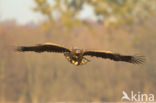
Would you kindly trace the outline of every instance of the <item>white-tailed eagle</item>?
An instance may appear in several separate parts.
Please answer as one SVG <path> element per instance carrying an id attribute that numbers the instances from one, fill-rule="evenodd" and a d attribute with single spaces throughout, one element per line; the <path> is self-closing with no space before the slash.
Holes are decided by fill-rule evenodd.
<path id="1" fill-rule="evenodd" d="M 69 62 L 77 66 L 84 64 L 85 64 L 90 61 L 84 56 L 92 56 L 99 57 L 105 59 L 109 59 L 115 61 L 120 61 L 136 64 L 141 64 L 143 63 L 145 59 L 144 60 L 144 56 L 139 56 L 123 55 L 119 54 L 110 52 L 111 51 L 95 50 L 82 49 L 74 48 L 70 48 L 72 49 L 63 46 L 61 45 L 56 44 L 52 43 L 47 43 L 43 44 L 40 44 L 32 46 L 21 46 L 17 47 L 17 51 L 23 52 L 30 51 L 39 52 L 37 53 L 46 52 L 51 52 L 64 53 L 64 55 Z"/>

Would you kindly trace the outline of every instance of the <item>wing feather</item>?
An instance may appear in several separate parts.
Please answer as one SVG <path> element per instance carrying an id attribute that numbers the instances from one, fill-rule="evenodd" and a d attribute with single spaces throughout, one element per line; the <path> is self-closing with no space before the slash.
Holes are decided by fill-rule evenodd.
<path id="1" fill-rule="evenodd" d="M 116 61 L 122 61 L 131 63 L 136 64 L 142 64 L 145 60 L 144 56 L 134 56 L 126 55 L 122 55 L 115 53 L 113 53 L 109 51 L 102 51 L 90 50 L 86 50 L 83 55 L 85 56 L 86 55 L 99 57 L 107 59 L 110 59 Z"/>
<path id="2" fill-rule="evenodd" d="M 40 44 L 33 46 L 21 46 L 17 47 L 17 49 L 15 50 L 22 52 L 29 51 L 40 52 L 38 53 L 43 52 L 56 52 L 60 53 L 65 52 L 70 52 L 70 49 L 67 48 L 63 46 L 57 44 L 51 43 L 46 43 L 44 44 Z"/>

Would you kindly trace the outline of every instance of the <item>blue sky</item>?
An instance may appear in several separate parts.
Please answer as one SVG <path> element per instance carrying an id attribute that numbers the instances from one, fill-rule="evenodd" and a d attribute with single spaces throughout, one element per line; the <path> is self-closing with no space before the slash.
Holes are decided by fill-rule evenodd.
<path id="1" fill-rule="evenodd" d="M 44 19 L 44 18 L 40 13 L 36 13 L 32 11 L 32 9 L 35 5 L 36 4 L 32 1 L 34 0 L 0 0 L 0 21 L 9 20 L 15 19 L 18 23 L 23 24 L 29 23 L 30 22 L 34 22 L 36 23 Z M 87 7 L 85 7 L 85 10 L 81 13 L 81 17 L 83 18 L 88 17 L 92 17 L 93 15 L 91 11 L 91 8 Z"/>

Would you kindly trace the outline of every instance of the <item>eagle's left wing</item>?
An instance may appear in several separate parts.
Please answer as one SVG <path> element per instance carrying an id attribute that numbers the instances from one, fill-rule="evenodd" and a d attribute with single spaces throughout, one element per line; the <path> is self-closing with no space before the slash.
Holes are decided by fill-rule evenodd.
<path id="1" fill-rule="evenodd" d="M 38 53 L 42 52 L 58 52 L 59 53 L 70 52 L 70 49 L 67 48 L 63 46 L 57 44 L 51 43 L 47 43 L 43 44 L 40 44 L 32 46 L 21 46 L 17 47 L 17 51 L 23 52 L 28 51 L 40 52 Z"/>
<path id="2" fill-rule="evenodd" d="M 110 59 L 116 61 L 122 61 L 131 63 L 136 64 L 142 64 L 144 61 L 145 60 L 143 56 L 137 56 L 123 55 L 118 54 L 107 51 L 103 51 L 91 50 L 85 50 L 83 55 L 85 56 L 86 55 L 99 57 L 107 59 Z"/>

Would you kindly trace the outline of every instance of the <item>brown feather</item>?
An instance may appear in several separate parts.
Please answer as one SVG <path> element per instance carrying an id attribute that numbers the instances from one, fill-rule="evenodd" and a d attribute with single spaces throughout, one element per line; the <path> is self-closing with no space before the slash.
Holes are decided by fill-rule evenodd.
<path id="1" fill-rule="evenodd" d="M 40 44 L 33 46 L 21 46 L 17 48 L 17 51 L 23 52 L 28 51 L 40 52 L 38 53 L 42 52 L 60 52 L 58 53 L 70 52 L 70 49 L 67 48 L 63 46 L 56 44 L 50 43 L 46 43 L 44 44 Z"/>
<path id="2" fill-rule="evenodd" d="M 114 53 L 107 51 L 102 51 L 90 50 L 86 50 L 84 53 L 84 57 L 86 55 L 99 57 L 107 59 L 110 59 L 116 61 L 122 61 L 131 63 L 136 64 L 142 64 L 145 60 L 146 59 L 142 56 L 134 56 L 126 55 L 122 55 L 115 53 Z"/>

